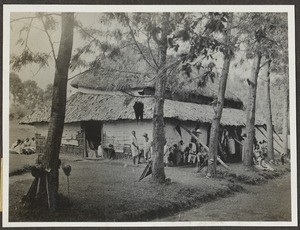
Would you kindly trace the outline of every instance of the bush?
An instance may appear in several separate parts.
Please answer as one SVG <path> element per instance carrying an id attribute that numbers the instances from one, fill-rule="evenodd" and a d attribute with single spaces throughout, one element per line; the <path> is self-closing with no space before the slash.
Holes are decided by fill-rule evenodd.
<path id="1" fill-rule="evenodd" d="M 14 104 L 10 106 L 10 113 L 9 117 L 11 120 L 14 119 L 19 119 L 23 118 L 26 114 L 26 110 L 24 106 L 22 105 L 16 104 Z"/>

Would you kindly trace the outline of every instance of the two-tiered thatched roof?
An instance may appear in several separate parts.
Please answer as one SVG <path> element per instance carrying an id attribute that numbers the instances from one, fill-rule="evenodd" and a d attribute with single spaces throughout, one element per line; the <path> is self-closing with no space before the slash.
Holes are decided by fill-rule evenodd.
<path id="1" fill-rule="evenodd" d="M 142 74 L 139 72 L 124 72 L 113 68 L 108 67 L 106 68 L 102 68 L 95 71 L 90 70 L 85 72 L 81 74 L 71 82 L 71 86 L 75 88 L 80 88 L 80 87 L 92 89 L 103 90 L 130 90 L 139 89 L 150 88 L 154 89 L 154 74 Z M 209 80 L 204 86 L 198 88 L 197 81 L 193 81 L 187 82 L 183 72 L 181 71 L 176 71 L 176 75 L 170 76 L 170 80 L 167 86 L 167 90 L 173 94 L 178 94 L 182 100 L 186 101 L 192 95 L 205 97 L 213 99 L 217 97 L 218 91 L 218 81 L 216 78 L 214 83 Z M 234 103 L 238 103 L 242 104 L 241 100 L 233 93 L 226 89 L 225 100 L 230 101 Z"/>
<path id="2" fill-rule="evenodd" d="M 111 95 L 89 94 L 78 92 L 70 97 L 67 102 L 65 123 L 69 123 L 83 121 L 105 121 L 128 120 L 135 120 L 135 115 L 133 106 L 136 101 L 144 102 L 144 119 L 152 119 L 153 116 L 154 98 L 133 98 L 125 94 L 121 95 Z M 171 100 L 166 99 L 164 109 L 164 117 L 176 119 L 182 121 L 197 121 L 203 123 L 211 123 L 214 113 L 212 106 Z M 226 126 L 244 126 L 246 119 L 244 111 L 238 109 L 224 108 L 221 121 L 221 125 Z M 46 106 L 42 109 L 40 108 L 24 118 L 20 123 L 27 124 L 31 124 L 43 122 L 49 122 L 50 118 L 50 106 Z"/>

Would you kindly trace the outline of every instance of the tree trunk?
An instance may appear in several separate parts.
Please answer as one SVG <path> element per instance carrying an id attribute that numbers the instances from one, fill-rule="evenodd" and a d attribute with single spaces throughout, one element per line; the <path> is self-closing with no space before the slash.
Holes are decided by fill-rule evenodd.
<path id="1" fill-rule="evenodd" d="M 72 51 L 73 41 L 74 13 L 62 13 L 61 19 L 62 17 L 61 37 L 59 49 L 57 58 L 55 62 L 55 68 L 56 68 L 53 87 L 51 114 L 48 130 L 45 152 L 45 159 L 44 164 L 45 168 L 49 171 L 47 179 L 48 181 L 49 200 L 50 210 L 55 211 L 57 207 L 56 201 L 56 197 L 58 192 L 58 181 L 59 171 L 58 171 L 60 164 L 59 156 L 61 141 L 64 125 L 66 102 L 68 72 L 71 55 Z"/>
<path id="2" fill-rule="evenodd" d="M 165 65 L 166 67 L 167 40 L 169 24 L 169 19 L 170 13 L 163 13 L 163 19 L 161 39 L 160 38 L 159 49 L 160 56 L 159 63 L 159 68 L 160 68 L 157 78 L 156 76 L 155 89 L 155 101 L 153 119 L 153 155 L 152 178 L 153 180 L 160 183 L 165 181 L 164 162 L 163 163 L 164 153 L 164 146 L 166 142 L 165 138 L 164 121 L 164 95 L 167 79 Z"/>
<path id="3" fill-rule="evenodd" d="M 288 157 L 290 157 L 288 151 L 289 146 L 288 145 L 289 121 L 289 98 L 288 83 L 285 90 L 284 104 L 283 107 L 283 148 L 284 154 Z"/>
<path id="4" fill-rule="evenodd" d="M 211 127 L 210 134 L 209 149 L 210 149 L 209 153 L 209 157 L 208 172 L 211 177 L 215 177 L 216 175 L 216 169 L 218 149 L 218 141 L 220 122 L 222 116 L 222 112 L 223 110 L 225 93 L 230 64 L 230 56 L 231 50 L 228 48 L 224 54 L 224 61 L 223 65 L 222 72 L 219 84 L 218 97 L 216 105 L 212 105 L 214 106 L 215 115 L 214 115 Z M 230 46 L 231 27 L 233 16 L 232 12 L 231 14 L 230 12 L 229 16 L 226 33 L 225 34 L 225 39 L 226 45 Z"/>
<path id="5" fill-rule="evenodd" d="M 262 56 L 260 51 L 259 50 L 259 44 L 261 44 L 257 41 L 258 44 L 253 63 L 251 74 L 251 80 L 247 79 L 248 81 L 249 86 L 248 103 L 247 108 L 246 129 L 246 133 L 247 137 L 245 141 L 245 151 L 243 164 L 246 166 L 252 166 L 253 164 L 253 147 L 255 132 L 255 116 L 256 102 L 256 98 L 257 80 L 260 67 L 261 58 Z"/>
<path id="6" fill-rule="evenodd" d="M 270 162 L 270 160 L 274 161 L 274 156 L 273 137 L 273 127 L 272 116 L 272 112 L 270 90 L 270 68 L 271 60 L 269 60 L 267 64 L 266 70 L 267 70 L 266 76 L 267 88 L 266 92 L 267 106 L 267 122 L 266 120 L 267 125 L 268 149 L 268 159 Z"/>

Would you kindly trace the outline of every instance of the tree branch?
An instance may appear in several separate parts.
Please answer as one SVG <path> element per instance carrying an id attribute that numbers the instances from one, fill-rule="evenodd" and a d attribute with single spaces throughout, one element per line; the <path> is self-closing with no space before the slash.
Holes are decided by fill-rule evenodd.
<path id="1" fill-rule="evenodd" d="M 34 18 L 33 17 L 30 21 L 27 33 L 25 43 L 25 51 L 26 49 L 28 46 L 27 46 L 29 34 L 31 29 L 31 25 L 33 21 Z"/>
<path id="2" fill-rule="evenodd" d="M 90 68 L 86 70 L 77 74 L 76 74 L 73 76 L 69 78 L 68 77 L 68 81 L 73 79 L 81 74 L 83 74 L 91 70 L 91 68 Z"/>
<path id="3" fill-rule="evenodd" d="M 154 56 L 151 49 L 149 41 L 150 41 L 151 36 L 147 36 L 147 43 L 149 51 L 153 61 L 157 68 L 159 68 L 159 66 L 155 58 L 154 57 Z"/>
<path id="4" fill-rule="evenodd" d="M 39 18 L 39 16 L 26 16 L 28 17 L 23 17 L 12 20 L 9 22 L 11 23 L 22 20 L 27 19 L 32 19 Z M 45 16 L 49 16 L 53 15 L 57 16 L 61 16 L 61 14 L 55 13 L 50 13 L 48 14 L 44 14 Z"/>
<path id="5" fill-rule="evenodd" d="M 134 41 L 136 46 L 141 54 L 143 58 L 148 64 L 149 66 L 155 70 L 156 70 L 158 69 L 154 67 L 148 60 L 145 56 L 143 52 L 138 44 L 132 29 L 130 25 L 128 17 L 125 15 L 127 26 L 129 27 L 130 31 L 130 33 Z"/>
<path id="6" fill-rule="evenodd" d="M 259 67 L 260 69 L 264 67 L 270 60 L 269 58 L 267 61 L 266 61 Z"/>
<path id="7" fill-rule="evenodd" d="M 53 57 L 56 63 L 56 56 L 53 43 L 52 42 L 51 37 L 46 28 L 46 27 L 45 23 L 43 19 L 43 15 L 40 16 L 44 29 L 49 41 L 52 51 Z"/>

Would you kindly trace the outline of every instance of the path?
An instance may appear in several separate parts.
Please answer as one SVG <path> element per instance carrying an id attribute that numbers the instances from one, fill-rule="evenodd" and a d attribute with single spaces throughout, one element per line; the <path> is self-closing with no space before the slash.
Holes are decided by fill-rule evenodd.
<path id="1" fill-rule="evenodd" d="M 291 210 L 290 203 L 291 205 L 290 186 L 290 173 L 277 179 L 270 181 L 264 185 L 258 186 L 247 186 L 247 192 L 237 193 L 230 197 L 226 198 L 221 198 L 215 201 L 204 204 L 197 208 L 187 211 L 181 212 L 173 216 L 154 220 L 157 221 L 291 221 Z"/>

